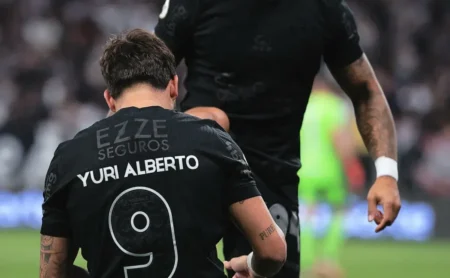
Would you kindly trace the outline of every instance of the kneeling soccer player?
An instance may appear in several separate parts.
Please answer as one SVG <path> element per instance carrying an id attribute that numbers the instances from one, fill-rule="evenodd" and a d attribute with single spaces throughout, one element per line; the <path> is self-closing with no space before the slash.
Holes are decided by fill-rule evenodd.
<path id="1" fill-rule="evenodd" d="M 257 188 L 251 171 L 242 152 L 226 132 L 213 121 L 200 119 L 172 110 L 178 93 L 174 57 L 162 41 L 147 32 L 137 29 L 109 41 L 100 62 L 103 75 L 107 85 L 104 97 L 113 115 L 94 124 L 58 147 L 49 168 L 45 185 L 41 234 L 41 277 L 63 278 L 72 270 L 73 260 L 79 248 L 87 262 L 90 277 L 159 278 L 204 278 L 226 277 L 216 251 L 216 245 L 223 236 L 230 217 L 244 233 L 253 247 L 254 253 L 232 259 L 225 263 L 226 268 L 233 270 L 241 277 L 270 277 L 279 271 L 286 259 L 286 245 L 283 234 L 272 218 Z"/>

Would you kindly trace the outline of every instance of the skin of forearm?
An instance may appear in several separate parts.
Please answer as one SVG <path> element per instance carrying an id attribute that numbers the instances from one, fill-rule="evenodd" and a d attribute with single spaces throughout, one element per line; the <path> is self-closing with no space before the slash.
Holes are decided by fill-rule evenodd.
<path id="1" fill-rule="evenodd" d="M 392 114 L 381 87 L 369 62 L 364 54 L 362 57 L 348 66 L 342 69 L 332 70 L 333 74 L 340 85 L 352 101 L 355 110 L 355 114 L 358 127 L 365 144 L 371 156 L 375 159 L 381 156 L 397 159 L 397 143 L 395 127 Z"/>
<path id="2" fill-rule="evenodd" d="M 395 126 L 390 108 L 379 85 L 375 82 L 377 84 L 369 84 L 372 82 L 368 82 L 361 87 L 361 91 L 357 94 L 361 97 L 351 98 L 354 106 L 357 124 L 359 131 L 370 154 L 373 159 L 384 156 L 397 160 L 397 144 Z"/>
<path id="3" fill-rule="evenodd" d="M 279 237 L 278 238 L 282 240 L 275 240 L 270 243 L 275 251 L 268 254 L 265 252 L 258 252 L 257 248 L 254 249 L 254 253 L 251 264 L 255 272 L 259 274 L 263 275 L 263 277 L 270 277 L 277 273 L 281 268 L 284 264 L 286 259 L 286 244 L 284 239 L 284 235 L 282 231 L 276 224 L 272 224 L 267 228 L 259 234 L 261 241 L 265 241 Z"/>
<path id="4" fill-rule="evenodd" d="M 257 276 L 254 278 L 265 277 L 271 277 L 276 274 L 280 270 L 283 265 L 283 263 L 274 261 L 270 259 L 258 258 L 256 254 L 255 254 L 252 261 L 252 266 L 255 272 L 266 276 Z"/>
<path id="5" fill-rule="evenodd" d="M 88 272 L 80 267 L 73 265 L 73 262 L 78 252 L 78 248 L 71 246 L 68 239 L 43 235 L 41 236 L 40 269 L 40 278 L 88 278 L 90 277 Z"/>

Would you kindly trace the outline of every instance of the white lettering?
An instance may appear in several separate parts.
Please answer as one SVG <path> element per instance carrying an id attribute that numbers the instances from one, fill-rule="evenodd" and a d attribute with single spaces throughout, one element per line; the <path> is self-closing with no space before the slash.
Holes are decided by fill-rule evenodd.
<path id="1" fill-rule="evenodd" d="M 178 162 L 179 166 L 179 170 L 183 170 L 183 159 L 186 157 L 184 156 L 175 156 L 175 158 Z"/>
<path id="2" fill-rule="evenodd" d="M 136 161 L 136 165 L 137 175 L 144 175 L 145 173 L 145 171 L 140 168 L 140 162 L 138 161 Z"/>
<path id="3" fill-rule="evenodd" d="M 156 161 L 156 166 L 157 172 L 163 172 L 164 170 L 164 158 L 157 158 Z"/>
<path id="4" fill-rule="evenodd" d="M 94 171 L 90 171 L 90 175 L 91 179 L 94 184 L 98 184 L 102 183 L 104 178 L 103 172 L 100 168 L 99 172 L 100 176 L 98 180 L 95 179 Z"/>
<path id="5" fill-rule="evenodd" d="M 175 161 L 176 160 L 172 157 L 164 157 L 165 171 L 168 171 L 169 167 L 173 169 L 174 170 L 176 170 Z"/>
<path id="6" fill-rule="evenodd" d="M 145 164 L 146 174 L 150 174 L 155 172 L 156 168 L 155 170 L 155 161 L 153 159 L 149 159 L 144 161 Z"/>
<path id="7" fill-rule="evenodd" d="M 87 185 L 87 180 L 89 173 L 90 172 L 86 172 L 83 177 L 81 174 L 78 174 L 77 177 L 82 181 L 83 185 L 83 187 L 86 187 Z"/>
<path id="8" fill-rule="evenodd" d="M 137 176 L 155 173 L 171 171 L 190 170 L 195 170 L 199 168 L 199 159 L 193 155 L 186 156 L 180 155 L 182 156 L 166 157 L 161 157 L 153 159 L 149 159 L 142 161 L 138 161 L 131 163 L 127 163 L 124 173 L 123 169 L 119 169 L 118 165 L 109 166 L 85 172 L 84 174 L 78 174 L 77 177 L 81 180 L 83 187 L 87 187 L 88 182 L 98 184 L 132 176 Z M 135 162 L 136 168 L 133 167 Z"/>
<path id="9" fill-rule="evenodd" d="M 119 175 L 118 166 L 116 165 L 114 165 L 114 168 L 116 179 L 119 179 Z"/>
<path id="10" fill-rule="evenodd" d="M 126 178 L 127 177 L 131 174 L 131 175 L 136 176 L 136 173 L 133 168 L 130 164 L 129 162 L 127 165 L 127 166 L 124 177 Z"/>
<path id="11" fill-rule="evenodd" d="M 186 159 L 186 164 L 189 169 L 193 170 L 197 169 L 199 165 L 199 161 L 198 161 L 197 157 L 193 156 L 194 155 L 189 155 Z M 193 160 L 194 162 L 193 166 L 190 161 Z"/>
<path id="12" fill-rule="evenodd" d="M 104 177 L 105 181 L 108 181 L 110 177 L 112 180 L 117 179 L 115 175 L 115 171 L 113 167 L 109 166 L 104 168 L 103 169 L 104 173 Z"/>

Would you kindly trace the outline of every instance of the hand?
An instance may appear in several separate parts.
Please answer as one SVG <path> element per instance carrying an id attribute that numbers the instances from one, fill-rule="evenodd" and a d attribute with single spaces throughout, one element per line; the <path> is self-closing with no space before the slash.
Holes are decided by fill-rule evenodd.
<path id="1" fill-rule="evenodd" d="M 232 270 L 236 273 L 235 274 L 232 278 L 254 278 L 254 277 L 249 271 L 247 263 L 247 256 L 242 256 L 234 258 L 233 258 L 229 261 L 224 261 L 224 265 L 227 270 Z"/>
<path id="2" fill-rule="evenodd" d="M 229 119 L 226 113 L 222 110 L 218 108 L 214 107 L 194 107 L 184 112 L 187 114 L 197 117 L 201 119 L 207 119 L 215 121 L 226 131 L 228 132 L 230 128 L 230 124 Z"/>
<path id="3" fill-rule="evenodd" d="M 401 202 L 397 184 L 396 180 L 391 177 L 387 176 L 382 176 L 377 179 L 369 191 L 367 198 L 368 204 L 368 221 L 371 222 L 375 220 L 377 226 L 375 230 L 377 233 L 383 230 L 388 226 L 392 225 L 396 218 L 400 210 L 401 206 Z M 383 207 L 384 215 L 377 209 L 377 205 L 382 205 Z"/>

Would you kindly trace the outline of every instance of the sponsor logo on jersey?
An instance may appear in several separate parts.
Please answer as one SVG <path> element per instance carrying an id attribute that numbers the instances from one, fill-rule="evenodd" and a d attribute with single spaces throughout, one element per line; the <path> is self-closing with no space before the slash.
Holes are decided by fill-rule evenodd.
<path id="1" fill-rule="evenodd" d="M 151 120 L 140 118 L 136 118 L 131 120 L 127 120 L 110 127 L 103 128 L 96 131 L 96 136 L 98 152 L 97 158 L 100 160 L 106 160 L 132 154 L 161 151 L 168 151 L 169 149 L 168 130 L 166 120 Z M 135 128 L 136 124 L 138 124 L 139 128 Z M 133 128 L 129 127 L 133 124 Z"/>

